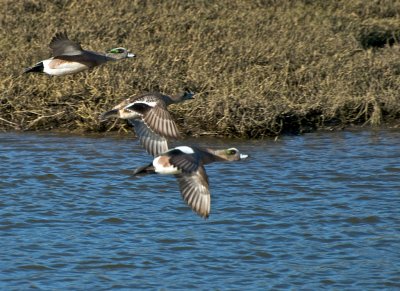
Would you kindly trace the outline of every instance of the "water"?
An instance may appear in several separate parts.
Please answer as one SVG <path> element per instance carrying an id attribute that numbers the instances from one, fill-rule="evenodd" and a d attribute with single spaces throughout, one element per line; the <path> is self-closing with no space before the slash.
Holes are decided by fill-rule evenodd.
<path id="1" fill-rule="evenodd" d="M 71 136 L 54 134 L 2 133 L 0 139 L 0 290 L 128 290 L 132 289 L 159 290 L 266 290 L 270 289 L 313 290 L 399 290 L 400 284 L 400 130 L 381 130 L 377 131 L 349 131 L 333 133 L 319 133 L 283 137 L 277 140 L 247 141 L 208 139 L 189 140 L 185 143 L 221 148 L 235 146 L 251 156 L 248 160 L 232 163 L 216 163 L 207 166 L 212 197 L 211 217 L 206 221 L 194 214 L 182 201 L 174 178 L 165 176 L 131 177 L 131 169 L 151 161 L 133 138 Z"/>

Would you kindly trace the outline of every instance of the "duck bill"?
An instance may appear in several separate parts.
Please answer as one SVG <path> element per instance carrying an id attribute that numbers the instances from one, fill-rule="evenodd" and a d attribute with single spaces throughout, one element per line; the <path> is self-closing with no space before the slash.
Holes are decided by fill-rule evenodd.
<path id="1" fill-rule="evenodd" d="M 244 159 L 248 158 L 248 155 L 244 154 L 240 154 L 240 159 Z"/>

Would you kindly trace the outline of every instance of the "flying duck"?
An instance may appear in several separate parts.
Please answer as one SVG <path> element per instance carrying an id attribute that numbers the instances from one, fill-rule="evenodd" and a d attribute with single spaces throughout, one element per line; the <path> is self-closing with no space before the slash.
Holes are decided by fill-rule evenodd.
<path id="1" fill-rule="evenodd" d="M 51 75 L 58 76 L 77 73 L 94 67 L 110 61 L 114 61 L 122 59 L 135 57 L 135 55 L 127 51 L 127 49 L 121 47 L 112 49 L 105 54 L 104 54 L 82 49 L 80 44 L 69 39 L 66 32 L 58 32 L 51 40 L 49 46 L 52 51 L 52 57 L 39 62 L 30 68 L 25 69 L 24 73 L 36 72 L 45 73 Z"/>
<path id="2" fill-rule="evenodd" d="M 167 138 L 178 139 L 180 135 L 179 131 L 167 108 L 170 104 L 179 103 L 193 98 L 194 93 L 190 92 L 185 92 L 175 95 L 169 96 L 156 92 L 154 93 L 147 93 L 140 95 L 134 96 L 123 101 L 111 110 L 100 115 L 100 120 L 103 121 L 110 117 L 118 117 L 122 119 L 127 119 L 133 126 L 141 144 L 151 155 L 156 156 L 168 150 Z"/>
<path id="3" fill-rule="evenodd" d="M 211 198 L 209 188 L 208 178 L 205 170 L 204 165 L 214 162 L 227 161 L 235 161 L 247 158 L 249 156 L 240 153 L 238 149 L 234 148 L 225 149 L 221 150 L 203 149 L 195 147 L 184 146 L 180 146 L 169 150 L 154 159 L 152 163 L 146 166 L 140 167 L 134 170 L 133 176 L 139 175 L 156 173 L 161 174 L 173 174 L 177 178 L 181 194 L 185 202 L 199 215 L 204 218 L 208 218 L 210 212 Z"/>

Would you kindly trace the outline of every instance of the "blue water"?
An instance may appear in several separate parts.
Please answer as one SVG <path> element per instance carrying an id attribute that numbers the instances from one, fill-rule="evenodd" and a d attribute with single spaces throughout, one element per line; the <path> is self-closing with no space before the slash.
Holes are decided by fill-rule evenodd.
<path id="1" fill-rule="evenodd" d="M 131 137 L 76 136 L 56 134 L 0 133 L 0 290 L 190 290 L 282 290 L 400 290 L 400 129 L 308 134 L 282 137 L 277 140 L 247 141 L 212 139 L 190 139 L 182 143 L 221 148 L 235 146 L 251 158 L 235 163 L 215 163 L 207 166 L 212 197 L 211 215 L 207 221 L 198 217 L 182 201 L 174 177 L 153 175 L 137 178 L 131 176 L 131 170 L 152 160 Z"/>

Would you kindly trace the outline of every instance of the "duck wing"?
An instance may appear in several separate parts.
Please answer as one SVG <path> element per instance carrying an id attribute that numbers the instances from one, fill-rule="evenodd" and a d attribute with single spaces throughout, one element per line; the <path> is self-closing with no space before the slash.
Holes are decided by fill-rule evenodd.
<path id="1" fill-rule="evenodd" d="M 134 126 L 137 135 L 139 139 L 140 143 L 146 151 L 150 154 L 155 157 L 167 151 L 168 151 L 168 143 L 166 139 L 153 131 L 142 121 L 138 119 L 133 119 L 128 121 Z"/>
<path id="2" fill-rule="evenodd" d="M 176 167 L 182 171 L 183 173 L 190 174 L 195 172 L 199 170 L 200 165 L 200 161 L 197 155 L 195 154 L 186 154 L 181 151 L 180 150 L 175 148 L 167 152 L 170 157 L 170 161 L 169 159 L 170 164 Z"/>
<path id="3" fill-rule="evenodd" d="M 52 51 L 52 55 L 55 57 L 64 56 L 73 56 L 82 55 L 84 52 L 80 44 L 76 42 L 70 40 L 67 35 L 66 32 L 60 32 L 55 34 L 55 35 L 51 40 L 49 46 L 50 47 Z"/>
<path id="4" fill-rule="evenodd" d="M 200 166 L 197 171 L 189 174 L 184 173 L 176 175 L 183 200 L 199 215 L 204 218 L 208 218 L 210 212 L 211 202 L 211 196 L 209 190 L 208 178 L 203 166 Z"/>
<path id="5" fill-rule="evenodd" d="M 179 139 L 180 135 L 179 131 L 174 121 L 171 116 L 166 107 L 156 102 L 136 101 L 126 107 L 126 109 L 135 111 L 143 116 L 141 117 L 148 127 L 158 134 L 166 138 Z"/>

